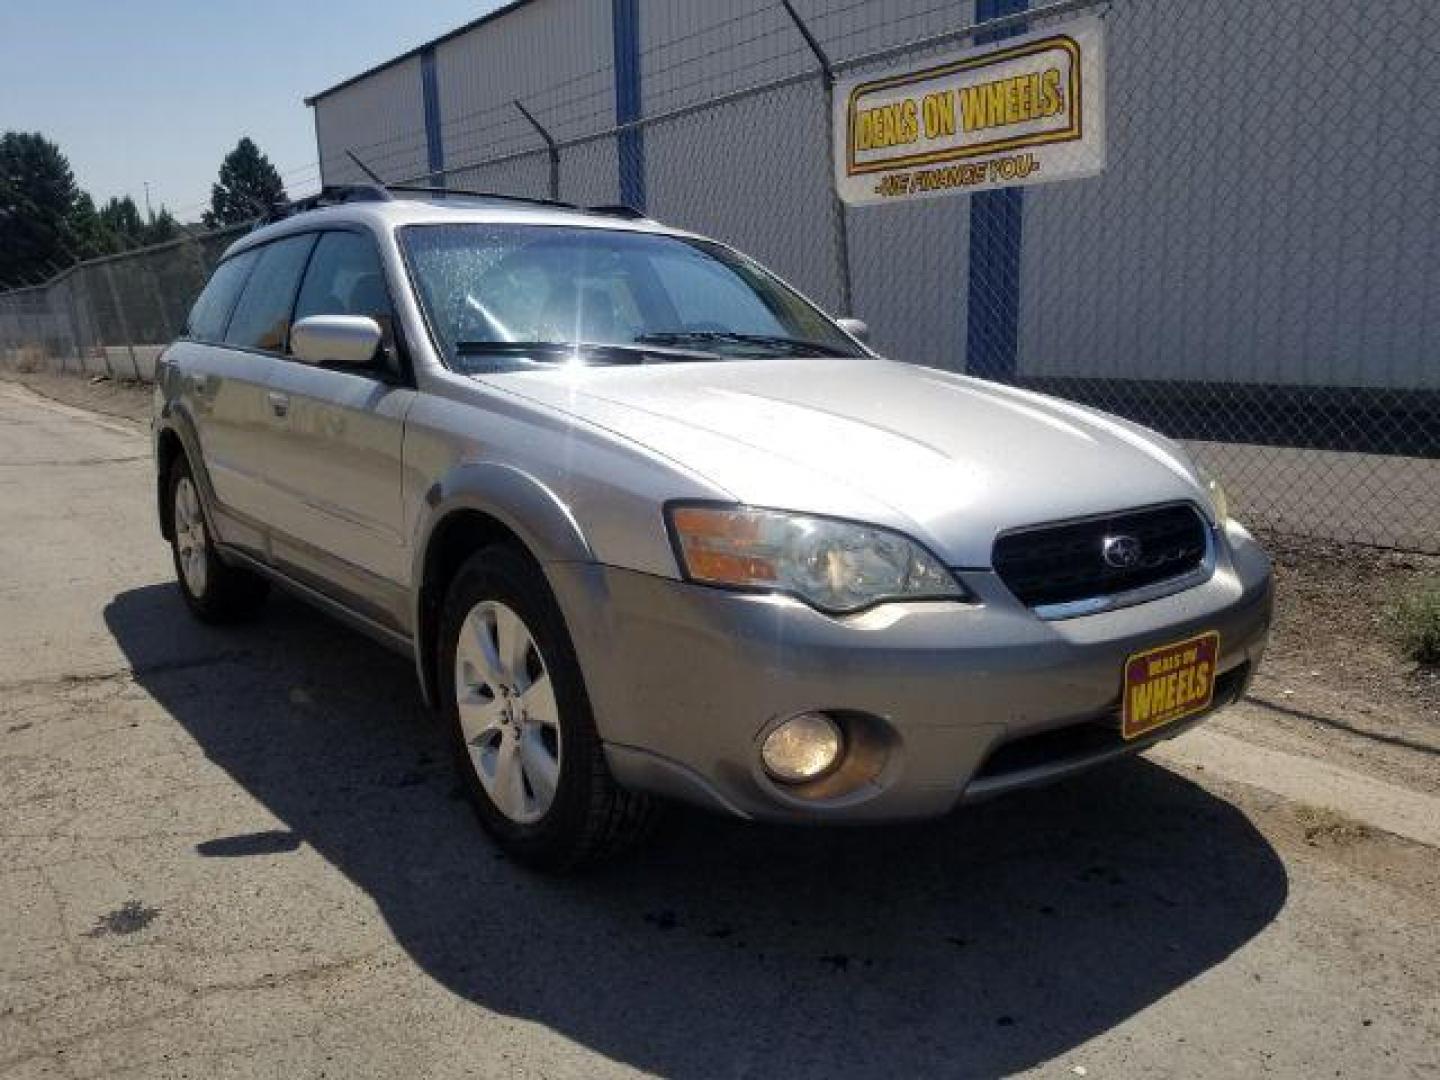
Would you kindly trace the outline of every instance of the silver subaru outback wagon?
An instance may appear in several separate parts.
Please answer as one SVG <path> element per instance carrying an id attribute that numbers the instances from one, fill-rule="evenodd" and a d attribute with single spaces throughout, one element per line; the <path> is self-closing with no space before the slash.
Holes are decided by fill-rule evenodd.
<path id="1" fill-rule="evenodd" d="M 159 367 L 154 422 L 160 520 L 189 610 L 214 623 L 253 616 L 273 581 L 414 659 L 422 694 L 441 716 L 481 823 L 516 858 L 554 869 L 594 860 L 634 842 L 664 799 L 682 799 L 742 818 L 821 823 L 911 820 L 1073 773 L 1176 735 L 1243 693 L 1264 651 L 1273 604 L 1270 564 L 1249 533 L 1228 515 L 1224 493 L 1176 444 L 1135 424 L 1064 401 L 877 356 L 863 344 L 863 324 L 833 319 L 750 259 L 718 243 L 621 211 L 378 188 L 335 190 L 231 246 Z"/>

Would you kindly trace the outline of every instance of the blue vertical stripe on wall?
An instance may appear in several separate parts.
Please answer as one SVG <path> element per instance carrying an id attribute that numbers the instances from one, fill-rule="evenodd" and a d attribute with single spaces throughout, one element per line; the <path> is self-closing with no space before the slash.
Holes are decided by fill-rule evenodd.
<path id="1" fill-rule="evenodd" d="M 1023 222 L 1023 188 L 1013 187 L 971 195 L 966 351 L 966 371 L 981 377 L 1003 379 L 1013 377 L 1017 370 L 1021 243 Z M 1028 10 L 1028 0 L 976 0 L 976 22 L 983 22 Z M 977 44 L 984 44 L 1025 32 L 1024 24 L 976 36 Z"/>
<path id="2" fill-rule="evenodd" d="M 616 113 L 616 123 L 622 125 L 639 120 L 641 116 L 641 80 L 639 36 L 639 0 L 612 0 Z M 637 127 L 621 132 L 618 138 L 620 200 L 623 204 L 642 210 L 646 207 L 645 163 L 643 131 Z"/>
<path id="3" fill-rule="evenodd" d="M 433 175 L 444 170 L 444 151 L 442 137 L 435 56 L 434 48 L 427 48 L 421 52 L 422 97 L 427 150 L 427 168 Z M 431 186 L 440 186 L 443 177 L 431 176 Z"/>

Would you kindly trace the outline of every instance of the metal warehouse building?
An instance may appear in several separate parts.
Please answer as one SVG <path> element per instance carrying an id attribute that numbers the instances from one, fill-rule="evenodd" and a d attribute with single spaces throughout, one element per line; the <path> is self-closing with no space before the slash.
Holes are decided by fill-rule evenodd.
<path id="1" fill-rule="evenodd" d="M 772 267 L 834 314 L 862 317 L 885 355 L 1059 394 L 1137 420 L 1182 440 L 1195 459 L 1223 477 L 1244 521 L 1281 532 L 1440 553 L 1440 114 L 1431 89 L 1440 85 L 1440 0 L 611 0 L 520 0 L 312 97 L 322 176 L 330 184 L 365 181 L 351 154 L 390 182 L 409 181 L 590 204 L 627 203 L 662 221 L 721 238 Z M 45 283 L 0 294 L 0 363 L 53 366 L 116 378 L 148 376 L 236 228 L 76 264 Z M 962 124 L 938 135 L 973 141 L 943 148 L 906 136 L 896 120 L 926 104 L 961 111 Z M 1021 128 L 1025 84 L 1033 106 L 1064 67 L 1069 79 L 1055 129 Z M 981 118 L 975 98 L 1017 91 Z M 922 201 L 940 183 L 962 185 Z"/>
<path id="2" fill-rule="evenodd" d="M 660 219 L 717 236 L 760 258 L 834 312 L 868 320 L 877 346 L 894 357 L 1042 385 L 1168 418 L 1177 433 L 1214 438 L 1217 411 L 1246 426 L 1242 439 L 1413 453 L 1434 425 L 1413 420 L 1440 387 L 1440 120 L 1420 88 L 1440 84 L 1440 5 L 1431 0 L 1084 0 L 1026 6 L 1026 0 L 794 0 L 795 19 L 778 0 L 522 0 L 311 98 L 325 182 L 362 181 L 348 150 L 390 180 L 444 175 L 448 185 L 545 196 L 556 181 L 559 198 L 581 203 L 631 203 Z M 897 206 L 849 208 L 837 229 L 823 62 L 842 72 L 881 71 L 1000 36 L 1053 26 L 1088 13 L 1102 17 L 1106 42 L 1108 165 L 1099 177 Z M 1343 426 L 1331 404 L 1338 393 L 1354 408 L 1382 409 L 1384 424 Z M 841 312 L 848 273 L 852 312 Z"/>

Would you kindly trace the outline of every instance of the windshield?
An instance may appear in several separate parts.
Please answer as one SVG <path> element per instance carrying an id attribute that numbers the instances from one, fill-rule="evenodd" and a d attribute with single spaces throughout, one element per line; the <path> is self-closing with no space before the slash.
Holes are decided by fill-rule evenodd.
<path id="1" fill-rule="evenodd" d="M 427 319 L 450 365 L 466 373 L 513 370 L 543 362 L 639 363 L 791 356 L 858 356 L 864 353 L 820 312 L 753 263 L 716 244 L 663 235 L 589 228 L 501 224 L 410 225 L 402 230 L 402 242 Z"/>

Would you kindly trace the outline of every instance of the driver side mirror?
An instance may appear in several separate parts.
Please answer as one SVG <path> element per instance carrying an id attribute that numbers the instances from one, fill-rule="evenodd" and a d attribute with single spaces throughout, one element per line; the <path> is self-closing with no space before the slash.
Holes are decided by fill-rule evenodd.
<path id="1" fill-rule="evenodd" d="M 868 344 L 870 331 L 867 323 L 857 318 L 845 317 L 836 320 L 838 326 L 849 335 L 864 344 Z"/>
<path id="2" fill-rule="evenodd" d="M 317 315 L 301 319 L 291 327 L 290 343 L 292 356 L 305 364 L 318 365 L 330 364 L 349 367 L 372 366 L 383 337 L 380 326 L 374 319 L 361 316 L 331 315 Z"/>

